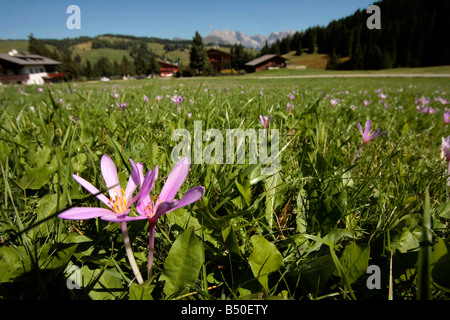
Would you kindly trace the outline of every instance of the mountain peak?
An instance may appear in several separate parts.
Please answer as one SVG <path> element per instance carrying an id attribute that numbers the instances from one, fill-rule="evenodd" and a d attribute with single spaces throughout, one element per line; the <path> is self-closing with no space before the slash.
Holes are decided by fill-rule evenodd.
<path id="1" fill-rule="evenodd" d="M 267 40 L 269 46 L 273 43 L 286 37 L 293 35 L 297 31 L 293 31 L 271 32 L 268 36 L 260 34 L 249 36 L 244 33 L 240 31 L 233 31 L 226 29 L 221 30 L 213 29 L 209 35 L 203 38 L 203 41 L 208 44 L 231 44 L 231 45 L 239 43 L 248 48 L 261 49 L 264 45 Z"/>

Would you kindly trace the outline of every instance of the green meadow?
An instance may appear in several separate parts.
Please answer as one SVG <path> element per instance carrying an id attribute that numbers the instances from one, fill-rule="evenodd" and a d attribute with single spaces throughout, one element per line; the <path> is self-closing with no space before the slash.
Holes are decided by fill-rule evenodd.
<path id="1" fill-rule="evenodd" d="M 364 78 L 256 79 L 249 76 L 231 77 L 193 78 L 66 83 L 38 86 L 0 86 L 0 197 L 0 297 L 7 300 L 26 299 L 208 300 L 269 299 L 306 300 L 382 300 L 449 299 L 450 283 L 449 221 L 450 215 L 447 163 L 441 152 L 442 139 L 450 135 L 450 124 L 445 124 L 444 117 L 450 98 L 450 80 L 445 78 Z M 81 220 L 62 220 L 57 215 L 72 207 L 107 207 L 74 179 L 73 174 L 82 177 L 103 193 L 108 194 L 100 165 L 102 156 L 107 154 L 116 165 L 121 186 L 125 188 L 133 168 L 129 159 L 142 164 L 145 172 L 158 166 L 159 174 L 151 193 L 152 198 L 160 193 L 173 167 L 172 152 L 181 140 L 174 139 L 173 131 L 185 128 L 192 138 L 190 150 L 194 150 L 194 123 L 201 121 L 203 134 L 209 129 L 217 129 L 225 137 L 229 129 L 263 130 L 259 115 L 272 117 L 267 127 L 269 149 L 274 141 L 273 132 L 278 132 L 279 164 L 275 172 L 263 174 L 266 163 L 251 163 L 246 152 L 246 162 L 192 163 L 187 177 L 176 196 L 179 200 L 191 187 L 204 186 L 205 193 L 199 201 L 161 216 L 156 222 L 153 273 L 148 276 L 149 223 L 146 219 L 127 223 L 133 255 L 145 283 L 139 284 L 129 263 L 120 224 L 96 218 Z M 363 127 L 371 120 L 371 132 L 386 133 L 365 143 L 357 123 Z M 203 135 L 202 152 L 214 143 Z M 132 206 L 130 215 L 138 215 Z"/>

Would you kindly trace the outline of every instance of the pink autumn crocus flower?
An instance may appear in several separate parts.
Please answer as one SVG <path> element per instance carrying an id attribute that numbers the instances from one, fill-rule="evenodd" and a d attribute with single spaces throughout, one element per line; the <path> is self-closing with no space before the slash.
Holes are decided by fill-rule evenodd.
<path id="1" fill-rule="evenodd" d="M 129 214 L 130 208 L 133 204 L 138 199 L 138 195 L 132 198 L 133 193 L 140 183 L 140 174 L 143 166 L 141 163 L 137 164 L 130 159 L 133 168 L 125 191 L 120 186 L 116 167 L 109 156 L 103 155 L 101 162 L 101 171 L 110 195 L 109 199 L 94 186 L 84 179 L 74 174 L 73 178 L 87 190 L 105 204 L 109 209 L 98 207 L 74 207 L 64 211 L 57 216 L 60 218 L 70 220 L 82 220 L 100 217 L 104 220 L 115 220 L 110 217 L 119 218 L 124 218 Z M 115 222 L 120 222 L 123 235 L 126 252 L 133 271 L 139 284 L 143 284 L 143 280 L 138 268 L 133 254 L 126 224 L 124 220 L 119 219 Z"/>
<path id="2" fill-rule="evenodd" d="M 370 133 L 371 127 L 371 120 L 368 120 L 365 125 L 364 131 L 360 123 L 358 123 L 358 127 L 362 136 L 363 139 L 362 144 L 358 150 L 353 160 L 353 162 L 355 161 L 359 153 L 364 145 L 370 141 L 376 138 L 386 134 L 387 132 L 380 133 L 380 129 L 375 130 L 373 133 Z"/>
<path id="3" fill-rule="evenodd" d="M 272 117 L 272 115 L 269 116 L 271 117 L 265 116 L 260 115 L 260 122 L 263 126 L 264 128 L 268 128 L 267 127 L 271 121 Z"/>
<path id="4" fill-rule="evenodd" d="M 155 229 L 157 220 L 164 214 L 193 203 L 199 200 L 204 195 L 204 188 L 200 186 L 192 188 L 185 193 L 180 200 L 175 200 L 175 197 L 187 177 L 190 167 L 189 157 L 185 157 L 176 164 L 170 173 L 159 195 L 150 196 L 158 175 L 158 165 L 153 170 L 149 170 L 144 179 L 143 172 L 139 167 L 140 181 L 143 181 L 140 188 L 136 208 L 139 215 L 134 217 L 128 216 L 108 216 L 104 220 L 115 221 L 130 221 L 148 219 L 150 231 L 149 240 L 148 273 L 150 279 L 152 275 L 154 247 Z"/>
<path id="5" fill-rule="evenodd" d="M 450 111 L 446 110 L 446 111 L 443 115 L 444 121 L 444 125 L 446 125 L 450 123 Z"/>
<path id="6" fill-rule="evenodd" d="M 142 165 L 141 164 L 137 165 L 134 161 L 130 159 L 133 169 L 131 174 L 125 192 L 120 186 L 117 170 L 111 158 L 104 154 L 101 160 L 101 168 L 102 174 L 107 186 L 110 197 L 109 199 L 90 183 L 84 179 L 74 174 L 73 178 L 89 192 L 94 195 L 110 209 L 98 207 L 76 207 L 66 210 L 57 216 L 63 219 L 74 220 L 81 220 L 99 217 L 105 219 L 108 217 L 123 217 L 129 214 L 131 205 L 137 200 L 137 196 L 132 199 L 132 195 L 139 183 L 139 169 Z"/>
<path id="7" fill-rule="evenodd" d="M 361 133 L 363 140 L 363 144 L 365 144 L 374 139 L 387 133 L 388 132 L 378 133 L 382 130 L 380 129 L 375 130 L 373 133 L 370 133 L 371 127 L 371 120 L 368 120 L 365 125 L 364 132 L 363 130 L 360 123 L 358 123 L 358 127 Z"/>

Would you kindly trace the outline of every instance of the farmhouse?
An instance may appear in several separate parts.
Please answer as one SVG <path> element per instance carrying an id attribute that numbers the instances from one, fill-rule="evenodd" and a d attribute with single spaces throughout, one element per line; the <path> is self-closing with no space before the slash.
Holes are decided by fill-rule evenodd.
<path id="1" fill-rule="evenodd" d="M 165 77 L 172 76 L 178 72 L 179 68 L 179 66 L 177 65 L 159 61 L 160 68 L 159 70 L 159 74 L 161 77 Z"/>
<path id="2" fill-rule="evenodd" d="M 274 68 L 285 68 L 286 66 L 286 59 L 278 55 L 274 54 L 267 54 L 248 62 L 245 64 L 245 68 L 247 72 L 255 72 L 262 71 Z"/>
<path id="3" fill-rule="evenodd" d="M 215 49 L 208 49 L 207 52 L 208 57 L 214 69 L 219 72 L 220 71 L 226 69 L 231 69 L 231 61 L 232 55 L 228 53 Z"/>
<path id="4" fill-rule="evenodd" d="M 14 50 L 7 53 L 0 53 L 0 82 L 4 84 L 14 83 L 29 84 L 35 84 L 40 85 L 47 81 L 47 82 L 57 80 L 65 75 L 57 72 L 56 67 L 61 64 L 59 61 L 47 58 L 39 55 L 19 53 Z"/>

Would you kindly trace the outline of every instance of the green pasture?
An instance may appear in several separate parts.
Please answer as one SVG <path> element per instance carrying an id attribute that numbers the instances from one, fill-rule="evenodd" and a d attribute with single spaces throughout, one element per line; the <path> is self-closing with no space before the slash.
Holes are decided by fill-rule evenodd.
<path id="1" fill-rule="evenodd" d="M 386 300 L 449 299 L 450 283 L 449 221 L 450 215 L 449 191 L 447 187 L 447 164 L 441 153 L 442 138 L 450 135 L 450 127 L 444 123 L 445 101 L 450 101 L 450 80 L 446 78 L 361 78 L 259 79 L 248 76 L 237 77 L 159 79 L 55 84 L 42 86 L 4 86 L 0 87 L 0 269 L 0 298 L 5 299 L 110 299 L 125 300 L 148 299 L 224 300 L 229 299 L 357 300 L 379 299 Z M 277 171 L 264 175 L 261 170 L 270 164 L 232 163 L 193 163 L 177 198 L 194 186 L 203 186 L 206 192 L 200 201 L 162 216 L 156 227 L 154 269 L 151 278 L 147 277 L 148 225 L 146 220 L 127 223 L 135 258 L 145 283 L 138 285 L 129 265 L 119 224 L 96 219 L 73 221 L 58 219 L 57 214 L 70 207 L 97 207 L 103 205 L 72 178 L 75 173 L 106 193 L 100 165 L 102 155 L 109 154 L 118 169 L 121 185 L 125 186 L 131 171 L 130 158 L 143 164 L 145 171 L 160 167 L 152 195 L 157 195 L 174 165 L 171 155 L 179 141 L 171 136 L 176 129 L 187 129 L 194 141 L 194 121 L 201 121 L 203 134 L 209 129 L 217 129 L 226 139 L 227 129 L 263 129 L 259 115 L 273 116 L 268 128 L 270 146 L 274 139 L 269 133 L 279 132 L 279 166 Z M 372 120 L 372 132 L 377 129 L 387 133 L 363 145 L 355 159 L 363 140 L 357 124 L 365 125 L 367 120 Z M 170 99 L 176 94 L 185 98 L 178 106 Z M 213 143 L 203 136 L 202 151 Z M 287 103 L 295 106 L 288 114 Z M 425 112 L 417 106 L 433 108 Z M 283 71 L 273 69 L 273 76 Z M 301 71 L 286 70 L 284 74 Z"/>

